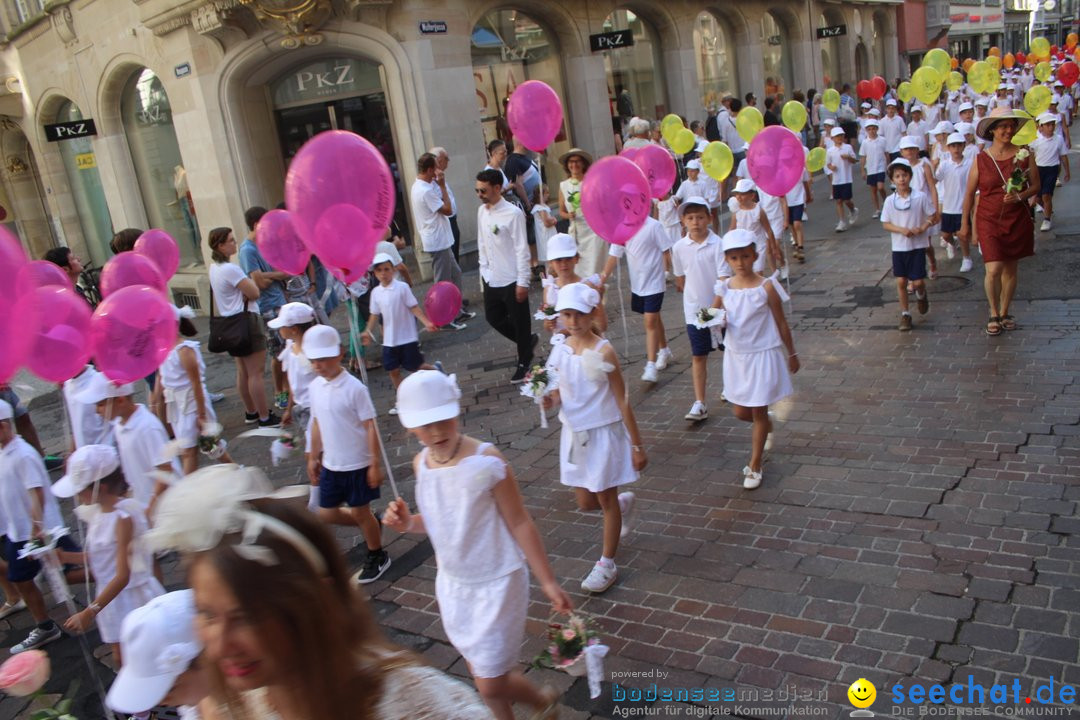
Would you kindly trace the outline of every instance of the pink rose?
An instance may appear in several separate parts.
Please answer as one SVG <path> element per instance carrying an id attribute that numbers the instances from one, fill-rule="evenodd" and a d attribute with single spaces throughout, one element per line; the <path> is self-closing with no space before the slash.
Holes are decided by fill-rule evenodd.
<path id="1" fill-rule="evenodd" d="M 26 696 L 35 693 L 45 684 L 50 674 L 50 664 L 48 655 L 44 651 L 36 650 L 31 650 L 12 656 L 0 666 L 0 689 L 14 696 Z"/>
<path id="2" fill-rule="evenodd" d="M 568 628 L 562 631 L 562 636 L 564 640 L 569 641 L 573 640 L 576 636 L 575 630 Z"/>

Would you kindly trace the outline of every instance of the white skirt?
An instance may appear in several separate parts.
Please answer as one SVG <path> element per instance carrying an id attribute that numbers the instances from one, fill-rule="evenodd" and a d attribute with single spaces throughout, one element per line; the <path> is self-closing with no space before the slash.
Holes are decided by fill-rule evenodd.
<path id="1" fill-rule="evenodd" d="M 562 423 L 560 442 L 560 484 L 572 487 L 580 487 L 594 493 L 633 482 L 639 477 L 633 467 L 631 443 L 627 429 L 621 420 L 605 426 L 577 433 L 566 423 Z M 585 436 L 579 438 L 575 447 L 575 436 Z"/>
<path id="2" fill-rule="evenodd" d="M 475 677 L 494 678 L 507 674 L 519 666 L 529 599 L 529 574 L 525 566 L 506 575 L 490 581 L 475 583 L 462 583 L 442 572 L 437 572 L 435 590 L 444 629 L 450 641 L 470 666 L 470 671 Z"/>
<path id="3" fill-rule="evenodd" d="M 782 346 L 759 352 L 741 353 L 728 348 L 724 351 L 723 364 L 723 375 L 724 395 L 731 404 L 747 407 L 762 407 L 771 405 L 794 392 L 788 367 L 786 349 Z"/>
<path id="4" fill-rule="evenodd" d="M 165 394 L 166 402 L 166 417 L 173 431 L 174 436 L 183 450 L 197 447 L 199 434 L 197 406 L 192 388 L 188 387 L 175 389 L 166 388 Z M 203 390 L 205 407 L 207 416 L 207 422 L 216 424 L 217 420 L 212 403 L 204 386 Z"/>
<path id="5" fill-rule="evenodd" d="M 165 590 L 157 579 L 151 575 L 149 579 L 134 587 L 130 585 L 126 587 L 107 605 L 96 615 L 96 622 L 102 642 L 113 644 L 120 642 L 122 622 L 129 613 L 143 606 L 156 597 L 165 594 Z"/>

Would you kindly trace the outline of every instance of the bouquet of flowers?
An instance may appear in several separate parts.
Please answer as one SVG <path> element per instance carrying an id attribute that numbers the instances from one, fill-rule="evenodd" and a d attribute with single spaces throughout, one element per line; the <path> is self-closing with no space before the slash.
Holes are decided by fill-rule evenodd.
<path id="1" fill-rule="evenodd" d="M 201 430 L 197 441 L 200 452 L 212 459 L 218 459 L 225 451 L 227 447 L 227 441 L 222 438 L 223 428 L 219 423 L 214 422 L 204 424 Z"/>
<path id="2" fill-rule="evenodd" d="M 695 317 L 694 327 L 698 329 L 704 329 L 716 326 L 722 327 L 726 327 L 726 311 L 721 308 L 700 308 Z"/>
<path id="3" fill-rule="evenodd" d="M 1028 181 L 1027 174 L 1025 170 L 1016 164 L 1023 161 L 1029 157 L 1030 153 L 1026 148 L 1022 148 L 1016 154 L 1014 160 L 1014 168 L 1004 185 L 1004 191 L 1006 195 L 1013 193 L 1021 193 L 1027 187 Z"/>
<path id="4" fill-rule="evenodd" d="M 553 305 L 541 305 L 540 309 L 534 314 L 534 319 L 542 321 L 553 320 L 557 317 L 558 314 Z"/>
<path id="5" fill-rule="evenodd" d="M 547 429 L 548 425 L 546 414 L 543 407 L 543 398 L 549 393 L 557 389 L 558 385 L 557 373 L 543 365 L 535 364 L 526 375 L 520 391 L 523 396 L 532 398 L 539 407 L 541 420 L 541 428 Z"/>
<path id="6" fill-rule="evenodd" d="M 575 214 L 580 213 L 581 203 L 580 190 L 572 190 L 567 197 L 567 201 L 571 208 Z"/>
<path id="7" fill-rule="evenodd" d="M 598 697 L 603 676 L 603 658 L 607 653 L 608 649 L 601 641 L 591 620 L 576 614 L 571 614 L 567 624 L 550 623 L 547 632 L 548 646 L 533 661 L 532 666 L 538 668 L 549 668 L 563 671 L 573 676 L 588 675 L 591 698 Z"/>

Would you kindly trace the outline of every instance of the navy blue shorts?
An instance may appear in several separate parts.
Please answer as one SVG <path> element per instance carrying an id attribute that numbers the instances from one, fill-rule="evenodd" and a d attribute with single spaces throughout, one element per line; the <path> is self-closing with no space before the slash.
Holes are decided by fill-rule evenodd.
<path id="1" fill-rule="evenodd" d="M 921 248 L 910 251 L 892 251 L 893 276 L 900 278 L 905 278 L 912 281 L 925 279 L 926 275 L 926 248 Z"/>
<path id="2" fill-rule="evenodd" d="M 699 329 L 688 323 L 686 327 L 691 346 L 692 356 L 697 357 L 701 357 L 706 356 L 714 350 L 711 329 Z"/>
<path id="3" fill-rule="evenodd" d="M 788 219 L 790 225 L 796 222 L 802 222 L 803 219 L 805 204 L 798 204 L 800 205 L 788 206 Z"/>
<path id="4" fill-rule="evenodd" d="M 632 311 L 639 314 L 650 313 L 660 313 L 664 297 L 664 293 L 660 292 L 652 295 L 642 296 L 631 293 L 631 307 Z"/>
<path id="5" fill-rule="evenodd" d="M 962 221 L 962 214 L 950 214 L 942 213 L 941 218 L 941 232 L 946 233 L 955 233 L 960 230 Z"/>
<path id="6" fill-rule="evenodd" d="M 333 471 L 322 467 L 319 480 L 319 505 L 323 508 L 337 508 L 344 504 L 350 507 L 363 507 L 380 497 L 380 488 L 369 488 L 367 481 L 367 467 L 348 471 Z"/>
<path id="7" fill-rule="evenodd" d="M 414 341 L 400 346 L 383 346 L 382 353 L 382 361 L 384 369 L 388 371 L 397 369 L 401 367 L 410 372 L 416 371 L 425 362 L 419 348 L 419 343 Z"/>
<path id="8" fill-rule="evenodd" d="M 1061 168 L 1060 164 L 1055 166 L 1037 166 L 1040 179 L 1040 195 L 1053 195 Z"/>
<path id="9" fill-rule="evenodd" d="M 878 173 L 868 174 L 866 178 L 866 182 L 867 186 L 873 187 L 884 183 L 885 179 L 885 173 L 883 172 Z"/>
<path id="10" fill-rule="evenodd" d="M 832 187 L 832 200 L 849 200 L 853 198 L 852 189 L 852 183 L 846 183 L 844 184 L 834 184 Z"/>
<path id="11" fill-rule="evenodd" d="M 5 556 L 8 564 L 8 571 L 7 576 L 9 581 L 15 583 L 28 582 L 33 580 L 41 570 L 41 564 L 38 560 L 30 558 L 20 559 L 18 557 L 20 551 L 29 541 L 13 542 L 4 537 L 6 548 Z M 57 541 L 57 545 L 60 549 L 70 552 L 80 552 L 81 549 L 70 536 L 64 536 Z M 65 569 L 72 567 L 65 564 Z"/>

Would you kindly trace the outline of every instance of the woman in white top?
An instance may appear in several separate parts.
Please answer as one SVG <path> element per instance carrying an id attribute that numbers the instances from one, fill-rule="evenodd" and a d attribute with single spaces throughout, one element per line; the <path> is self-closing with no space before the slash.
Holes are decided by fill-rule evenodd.
<path id="1" fill-rule="evenodd" d="M 229 262 L 229 258 L 237 253 L 237 244 L 233 231 L 225 226 L 210 230 L 208 241 L 212 254 L 213 263 L 209 270 L 209 278 L 218 314 L 222 317 L 229 317 L 244 312 L 248 312 L 249 347 L 229 352 L 235 359 L 237 371 L 237 388 L 245 408 L 245 422 L 250 423 L 258 422 L 266 427 L 277 424 L 270 416 L 264 382 L 266 345 L 257 303 L 260 292 L 254 281 L 250 279 L 238 265 Z"/>
<path id="2" fill-rule="evenodd" d="M 592 162 L 592 157 L 581 149 L 573 148 L 559 158 L 568 177 L 559 184 L 559 217 L 570 221 L 568 232 L 576 241 L 580 258 L 576 272 L 583 277 L 588 277 L 601 271 L 606 260 L 607 247 L 605 242 L 590 228 L 581 211 L 581 185 L 585 174 Z"/>

